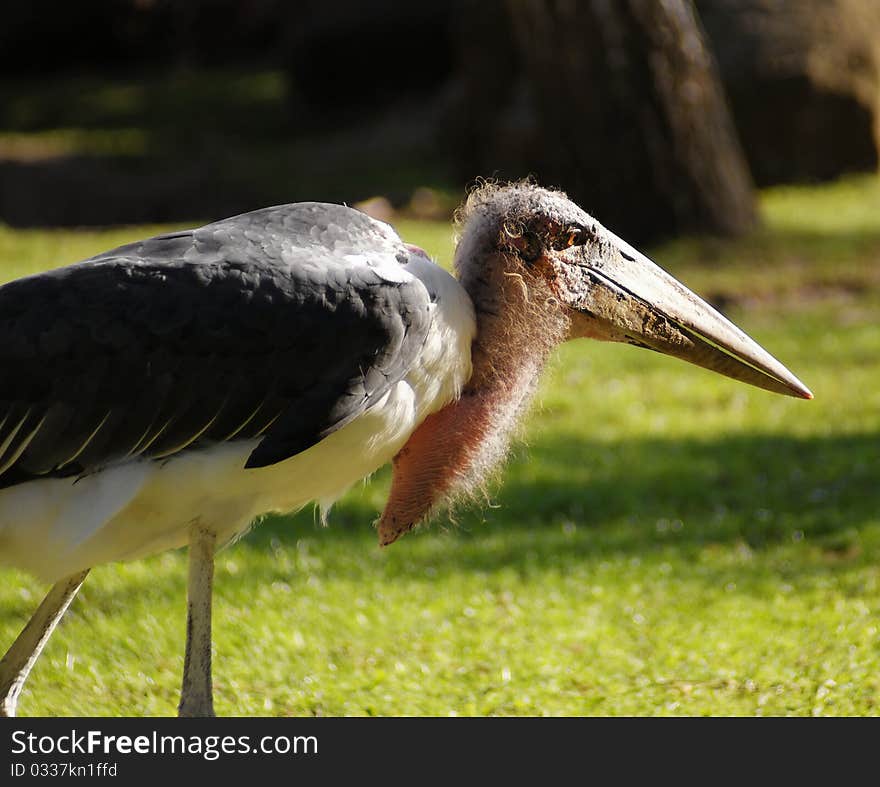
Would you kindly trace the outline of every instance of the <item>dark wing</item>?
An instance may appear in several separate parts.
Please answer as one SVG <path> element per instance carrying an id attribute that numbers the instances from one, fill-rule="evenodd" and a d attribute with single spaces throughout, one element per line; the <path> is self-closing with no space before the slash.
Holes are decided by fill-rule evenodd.
<path id="1" fill-rule="evenodd" d="M 209 443 L 262 437 L 246 466 L 267 466 L 299 453 L 366 411 L 406 374 L 423 345 L 430 322 L 430 296 L 421 282 L 403 270 L 408 251 L 390 229 L 349 208 L 304 202 L 258 211 L 191 231 L 166 235 L 116 249 L 84 262 L 15 281 L 0 287 L 0 487 L 42 476 L 83 474 L 127 457 L 142 455 L 157 459 Z"/>

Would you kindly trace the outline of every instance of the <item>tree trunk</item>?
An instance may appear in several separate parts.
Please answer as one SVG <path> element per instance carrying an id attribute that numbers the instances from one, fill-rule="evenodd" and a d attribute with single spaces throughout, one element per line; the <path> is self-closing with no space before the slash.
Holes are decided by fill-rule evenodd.
<path id="1" fill-rule="evenodd" d="M 876 170 L 880 161 L 880 2 L 876 0 L 696 0 L 696 5 L 718 64 L 732 113 L 754 177 L 759 185 L 827 180 L 845 173 Z"/>
<path id="2" fill-rule="evenodd" d="M 515 35 L 534 89 L 542 128 L 542 145 L 534 150 L 534 171 L 541 181 L 553 181 L 609 226 L 638 240 L 691 231 L 738 235 L 754 227 L 756 216 L 752 181 L 729 114 L 713 57 L 708 49 L 691 0 L 507 0 Z"/>

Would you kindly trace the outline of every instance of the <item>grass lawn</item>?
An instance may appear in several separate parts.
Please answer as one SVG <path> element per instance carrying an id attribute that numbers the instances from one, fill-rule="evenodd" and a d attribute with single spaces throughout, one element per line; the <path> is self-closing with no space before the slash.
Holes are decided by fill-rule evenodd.
<path id="1" fill-rule="evenodd" d="M 481 510 L 459 512 L 454 527 L 443 520 L 380 552 L 372 526 L 388 490 L 387 468 L 343 499 L 323 529 L 311 511 L 267 520 L 218 557 L 215 600 L 215 704 L 222 715 L 878 715 L 880 699 L 880 181 L 866 176 L 820 187 L 771 190 L 761 196 L 765 228 L 742 242 L 687 238 L 650 251 L 658 262 L 713 301 L 814 390 L 813 403 L 776 396 L 636 348 L 581 342 L 562 347 L 544 380 L 538 404 L 494 498 Z M 133 564 L 98 567 L 92 574 L 38 663 L 20 700 L 21 715 L 171 715 L 176 709 L 184 649 L 186 554 L 176 551 Z M 75 260 L 153 231 L 145 227 L 95 232 L 0 229 L 0 275 L 4 279 Z M 0 571 L 0 642 L 5 649 L 35 608 L 46 588 L 13 570 Z M 401 222 L 401 233 L 447 262 L 452 257 L 449 226 Z"/>

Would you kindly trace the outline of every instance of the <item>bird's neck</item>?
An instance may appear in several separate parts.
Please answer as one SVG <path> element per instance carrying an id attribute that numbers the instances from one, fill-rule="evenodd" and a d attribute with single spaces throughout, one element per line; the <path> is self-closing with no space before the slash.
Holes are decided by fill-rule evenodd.
<path id="1" fill-rule="evenodd" d="M 477 320 L 477 335 L 472 347 L 473 372 L 459 399 L 428 418 L 418 427 L 394 461 L 392 487 L 389 499 L 378 526 L 381 545 L 390 544 L 443 505 L 478 494 L 505 457 L 513 433 L 536 388 L 538 377 L 554 347 L 563 339 L 567 326 L 555 309 L 547 309 L 547 300 L 553 296 L 535 282 L 527 283 L 521 275 L 505 273 L 501 265 L 488 270 L 469 278 L 462 275 L 462 282 L 474 302 Z"/>

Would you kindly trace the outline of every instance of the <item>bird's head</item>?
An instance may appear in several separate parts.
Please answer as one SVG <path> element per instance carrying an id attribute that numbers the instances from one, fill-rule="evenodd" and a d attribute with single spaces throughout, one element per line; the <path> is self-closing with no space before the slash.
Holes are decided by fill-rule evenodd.
<path id="1" fill-rule="evenodd" d="M 564 194 L 527 183 L 500 186 L 486 185 L 472 192 L 460 212 L 461 236 L 455 260 L 459 276 L 474 301 L 478 316 L 490 335 L 485 340 L 492 345 L 492 323 L 500 322 L 508 342 L 512 325 L 526 342 L 528 334 L 539 334 L 555 345 L 561 340 L 584 337 L 621 342 L 659 351 L 770 391 L 810 399 L 812 393 L 785 367 L 707 303 L 568 199 Z"/>
<path id="2" fill-rule="evenodd" d="M 440 506 L 473 495 L 502 463 L 510 438 L 535 388 L 536 380 L 551 350 L 562 341 L 583 337 L 627 343 L 659 351 L 767 390 L 808 399 L 813 395 L 794 375 L 717 311 L 558 192 L 523 183 L 503 186 L 486 185 L 472 192 L 459 213 L 460 236 L 455 261 L 458 278 L 472 299 L 477 319 L 477 333 L 472 346 L 473 372 L 459 400 L 427 418 L 395 459 L 391 495 L 378 525 L 380 543 L 387 546 Z"/>

